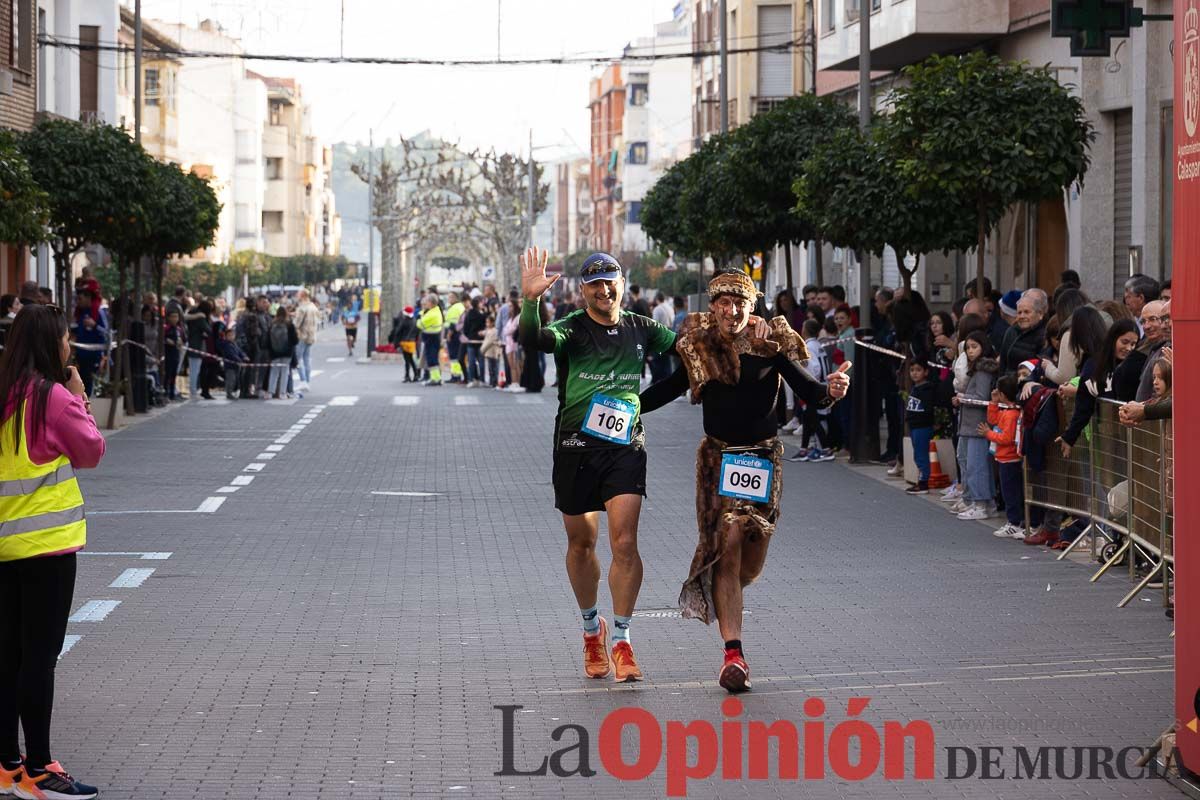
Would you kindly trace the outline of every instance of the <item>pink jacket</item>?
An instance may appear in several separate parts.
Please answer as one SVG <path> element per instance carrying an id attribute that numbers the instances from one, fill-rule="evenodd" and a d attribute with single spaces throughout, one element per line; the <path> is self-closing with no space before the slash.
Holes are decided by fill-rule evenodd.
<path id="1" fill-rule="evenodd" d="M 55 384 L 51 390 L 47 404 L 44 430 L 35 434 L 29 403 L 23 416 L 25 442 L 30 459 L 37 464 L 45 464 L 62 455 L 67 457 L 75 469 L 95 468 L 105 454 L 105 441 L 88 411 L 82 398 L 72 394 L 62 384 Z M 4 409 L 4 420 L 8 419 L 14 411 L 14 403 L 10 401 Z M 35 390 L 31 383 L 25 399 L 31 400 Z M 11 448 L 11 440 L 0 445 Z"/>

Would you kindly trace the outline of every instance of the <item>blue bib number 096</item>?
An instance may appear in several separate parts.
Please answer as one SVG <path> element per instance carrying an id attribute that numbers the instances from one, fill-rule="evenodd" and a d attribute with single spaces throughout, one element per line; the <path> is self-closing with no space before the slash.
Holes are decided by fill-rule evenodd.
<path id="1" fill-rule="evenodd" d="M 628 402 L 601 394 L 596 394 L 591 401 L 582 428 L 583 432 L 600 439 L 620 444 L 631 444 L 636 409 L 634 405 Z"/>
<path id="2" fill-rule="evenodd" d="M 771 461 L 753 456 L 726 453 L 722 459 L 719 495 L 733 498 L 765 503 L 770 499 L 771 482 L 773 477 L 773 465 Z"/>

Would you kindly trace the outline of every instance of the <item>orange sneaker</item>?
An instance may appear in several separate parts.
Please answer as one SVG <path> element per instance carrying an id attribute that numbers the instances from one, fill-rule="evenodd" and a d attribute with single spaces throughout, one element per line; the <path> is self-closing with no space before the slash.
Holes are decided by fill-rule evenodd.
<path id="1" fill-rule="evenodd" d="M 5 797 L 14 795 L 15 786 L 21 779 L 23 775 L 23 763 L 20 763 L 12 769 L 7 769 L 1 761 L 0 763 L 0 797 Z"/>
<path id="2" fill-rule="evenodd" d="M 584 634 L 584 661 L 585 675 L 590 678 L 597 679 L 606 677 L 612 672 L 606 646 L 608 634 L 608 626 L 604 617 L 599 618 L 600 628 L 596 634 Z"/>
<path id="3" fill-rule="evenodd" d="M 731 693 L 740 693 L 751 689 L 750 673 L 749 668 L 741 652 L 734 648 L 725 649 L 724 663 L 719 676 L 719 685 Z"/>
<path id="4" fill-rule="evenodd" d="M 628 641 L 620 641 L 612 649 L 612 660 L 615 670 L 615 678 L 617 682 L 629 682 L 640 681 L 644 678 L 637 664 L 631 646 Z"/>

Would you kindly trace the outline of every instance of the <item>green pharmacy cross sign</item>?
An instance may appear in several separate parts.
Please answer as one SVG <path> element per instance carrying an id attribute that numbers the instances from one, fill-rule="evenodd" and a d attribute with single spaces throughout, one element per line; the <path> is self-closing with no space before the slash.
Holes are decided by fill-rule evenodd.
<path id="1" fill-rule="evenodd" d="M 1112 37 L 1127 38 L 1132 27 L 1141 27 L 1144 21 L 1168 21 L 1172 19 L 1171 15 L 1144 14 L 1142 9 L 1133 6 L 1133 0 L 1052 0 L 1051 37 L 1070 37 L 1071 55 L 1078 57 L 1106 57 L 1110 55 Z"/>

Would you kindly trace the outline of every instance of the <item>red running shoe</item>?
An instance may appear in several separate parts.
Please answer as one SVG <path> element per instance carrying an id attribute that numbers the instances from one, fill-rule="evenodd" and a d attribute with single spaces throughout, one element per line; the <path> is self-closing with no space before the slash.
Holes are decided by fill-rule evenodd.
<path id="1" fill-rule="evenodd" d="M 724 663 L 719 676 L 719 684 L 730 693 L 740 693 L 751 689 L 750 673 L 748 665 L 741 651 L 735 648 L 725 649 Z"/>

